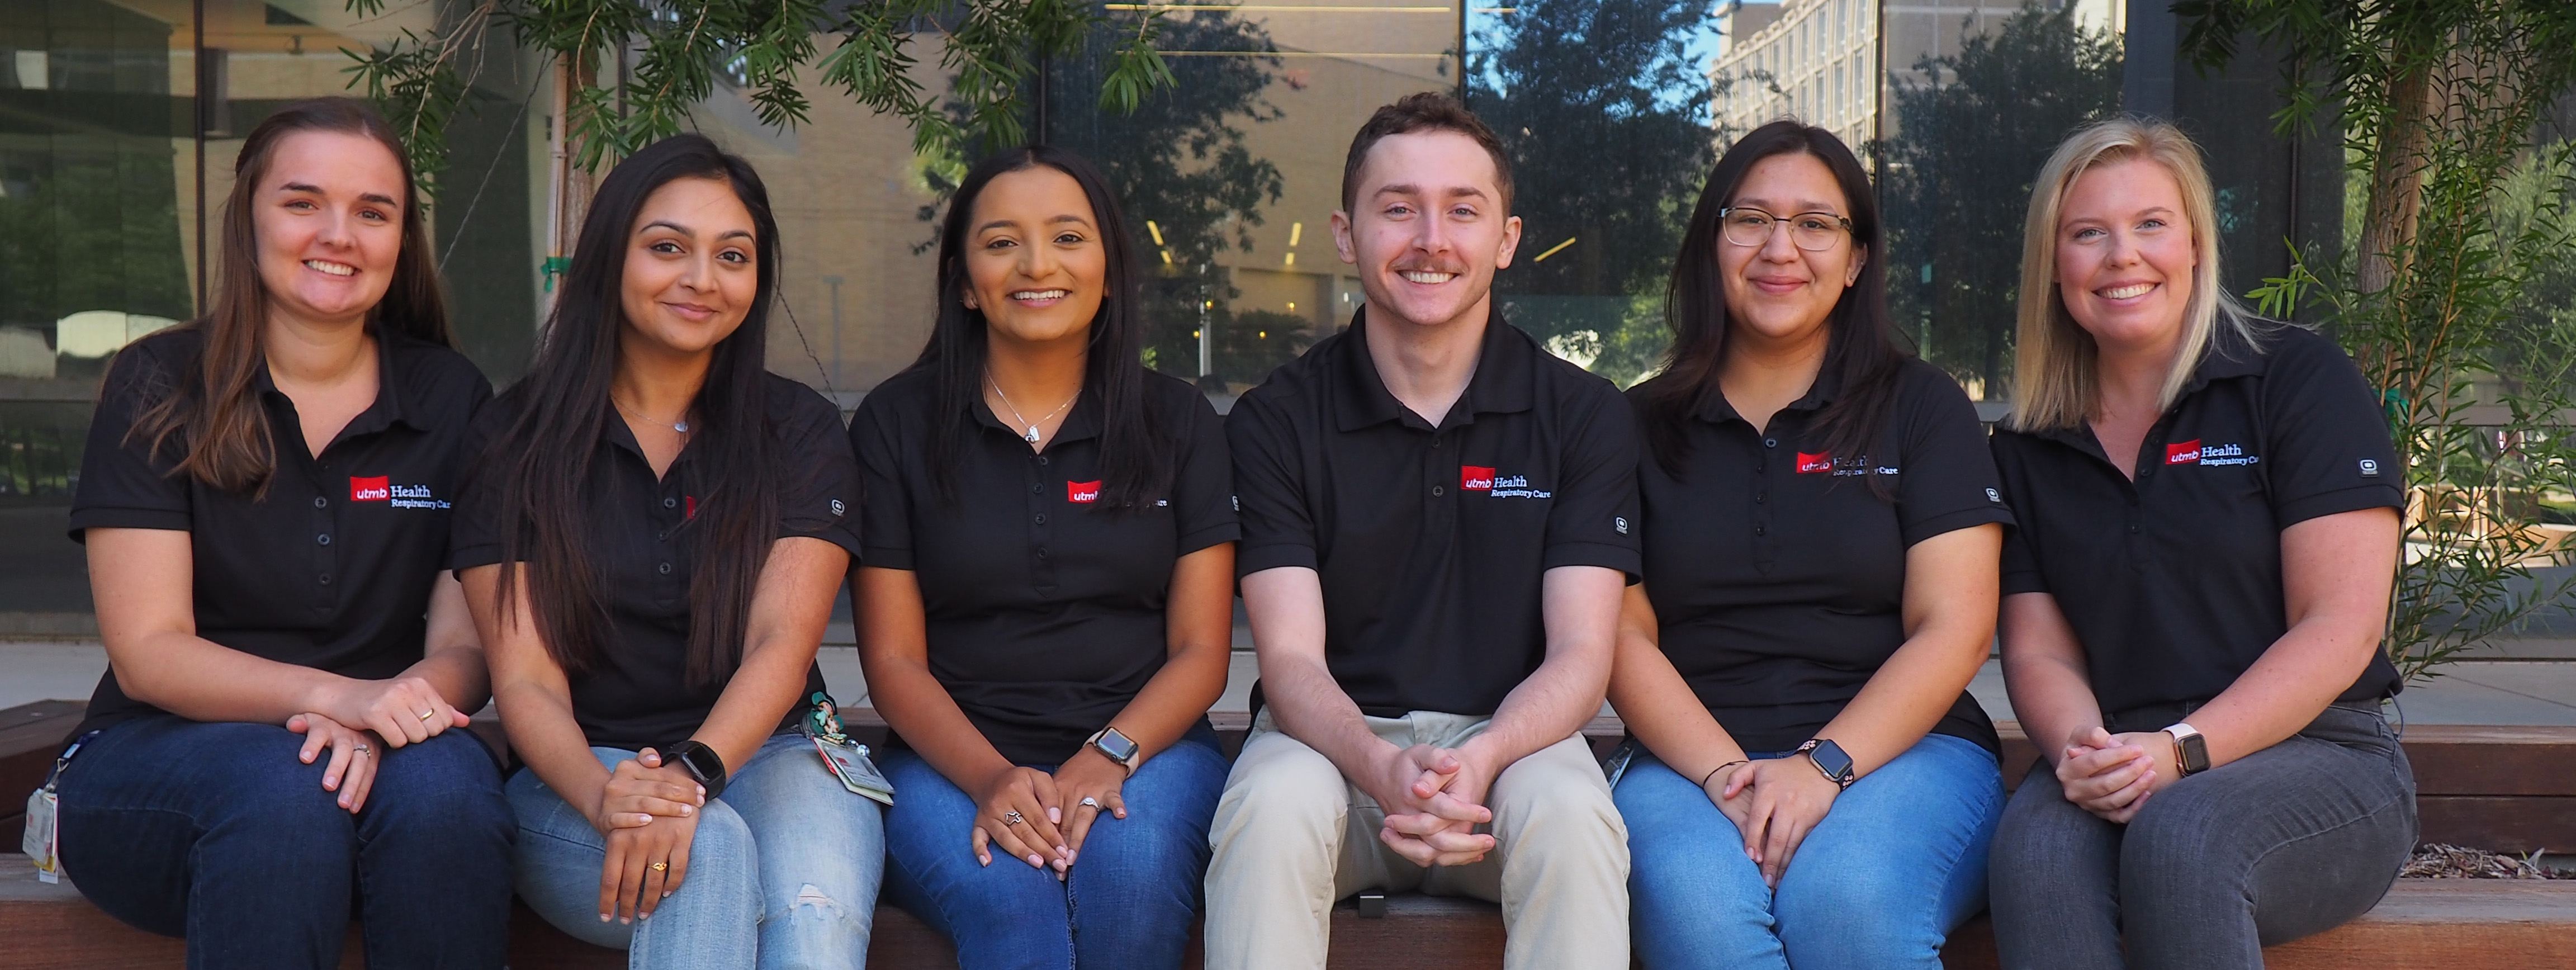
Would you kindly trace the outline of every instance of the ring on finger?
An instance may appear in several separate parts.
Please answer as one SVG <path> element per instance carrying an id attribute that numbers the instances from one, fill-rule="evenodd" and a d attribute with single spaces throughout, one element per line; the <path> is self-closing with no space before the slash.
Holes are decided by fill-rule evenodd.
<path id="1" fill-rule="evenodd" d="M 1021 813 L 1015 809 L 1007 812 L 1003 815 L 1003 821 L 1008 825 L 1014 826 L 1024 824 L 1025 820 Z"/>
<path id="2" fill-rule="evenodd" d="M 372 753 L 371 746 L 361 741 L 353 746 L 353 753 L 357 755 L 368 755 Z"/>
<path id="3" fill-rule="evenodd" d="M 1077 807 L 1087 807 L 1098 811 L 1102 806 L 1095 797 L 1087 796 L 1080 800 Z"/>
<path id="4" fill-rule="evenodd" d="M 434 709 L 420 713 L 419 717 L 422 722 L 427 722 L 433 719 L 436 713 Z"/>
<path id="5" fill-rule="evenodd" d="M 668 861 L 656 861 L 648 865 L 650 869 L 656 872 L 664 872 L 668 870 L 669 866 Z"/>

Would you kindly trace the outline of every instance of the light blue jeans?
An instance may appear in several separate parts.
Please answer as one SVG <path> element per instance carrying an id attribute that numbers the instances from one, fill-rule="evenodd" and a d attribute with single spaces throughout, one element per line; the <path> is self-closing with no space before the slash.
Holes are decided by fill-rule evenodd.
<path id="1" fill-rule="evenodd" d="M 1647 970 L 1714 968 L 1733 970 L 1884 970 L 1894 968 L 1940 969 L 1939 951 L 1950 931 L 1985 907 L 1987 851 L 2005 800 L 1995 757 L 1973 742 L 1936 733 L 1851 785 L 1798 847 L 1775 893 L 1743 851 L 1741 833 L 1700 788 L 1640 748 L 1613 794 L 1629 828 L 1633 939 Z"/>
<path id="2" fill-rule="evenodd" d="M 606 842 L 583 815 L 541 782 L 533 771 L 520 771 L 504 789 L 518 821 L 516 880 L 519 895 L 546 921 L 585 943 L 629 950 L 629 967 L 640 970 L 712 968 L 863 968 L 883 866 L 884 832 L 879 804 L 849 792 L 830 774 L 810 741 L 794 732 L 771 737 L 748 763 L 730 774 L 727 788 L 700 813 L 682 888 L 660 903 L 652 918 L 631 923 L 601 922 L 597 903 Z M 592 751 L 607 766 L 636 757 L 633 751 L 600 747 Z"/>

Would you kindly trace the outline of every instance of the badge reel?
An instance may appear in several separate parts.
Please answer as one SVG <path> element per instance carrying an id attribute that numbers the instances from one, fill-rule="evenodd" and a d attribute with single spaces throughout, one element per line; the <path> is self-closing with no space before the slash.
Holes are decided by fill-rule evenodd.
<path id="1" fill-rule="evenodd" d="M 21 847 L 37 868 L 39 881 L 48 884 L 59 884 L 63 871 L 58 853 L 59 835 L 57 820 L 57 785 L 64 768 L 81 747 L 99 732 L 94 731 L 74 741 L 55 761 L 42 786 L 28 796 Z"/>
<path id="2" fill-rule="evenodd" d="M 834 704 L 827 694 L 818 691 L 812 696 L 808 713 L 800 726 L 822 756 L 826 769 L 852 793 L 889 805 L 893 803 L 894 789 L 868 758 L 869 749 L 850 740 L 844 732 Z"/>

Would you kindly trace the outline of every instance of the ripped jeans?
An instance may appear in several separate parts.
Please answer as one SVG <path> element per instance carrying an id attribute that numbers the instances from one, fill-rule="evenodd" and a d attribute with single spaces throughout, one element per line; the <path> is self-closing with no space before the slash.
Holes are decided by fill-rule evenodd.
<path id="1" fill-rule="evenodd" d="M 585 943 L 628 950 L 630 969 L 756 967 L 765 970 L 864 967 L 884 856 L 884 829 L 879 804 L 850 793 L 828 772 L 810 741 L 793 732 L 771 737 L 701 814 L 690 850 L 686 880 L 648 919 L 630 924 L 600 921 L 598 899 L 606 841 L 580 813 L 528 771 L 517 772 L 504 787 L 521 829 L 516 850 L 516 884 L 521 897 L 551 924 Z M 592 748 L 605 766 L 636 756 L 631 750 Z"/>

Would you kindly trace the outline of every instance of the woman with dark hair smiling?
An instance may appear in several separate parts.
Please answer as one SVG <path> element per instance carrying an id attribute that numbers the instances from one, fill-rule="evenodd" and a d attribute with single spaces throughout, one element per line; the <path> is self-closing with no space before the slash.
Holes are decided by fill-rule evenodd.
<path id="1" fill-rule="evenodd" d="M 493 758 L 463 727 L 488 696 L 484 658 L 458 585 L 439 574 L 448 543 L 447 499 L 463 463 L 467 425 L 491 388 L 452 344 L 412 174 L 390 126 L 364 102 L 336 97 L 285 104 L 245 139 L 223 220 L 217 297 L 207 317 L 140 340 L 119 352 L 103 384 L 70 519 L 74 537 L 86 541 L 101 635 L 111 663 L 49 788 L 59 797 L 59 856 L 85 896 L 122 921 L 187 940 L 191 968 L 336 968 L 353 910 L 362 918 L 369 966 L 495 968 L 506 956 L 511 828 Z"/>
<path id="2" fill-rule="evenodd" d="M 1647 968 L 1937 968 L 1946 934 L 1983 907 L 1986 845 L 2002 805 L 1995 729 L 1966 689 L 1992 639 L 2002 524 L 2010 521 L 1974 410 L 1955 381 L 1893 347 L 1883 294 L 1880 224 L 1864 169 L 1831 133 L 1784 119 L 1752 131 L 1717 162 L 1692 215 L 1667 298 L 1675 340 L 1664 373 L 1630 391 L 1647 447 L 1639 467 L 1645 583 L 1630 590 L 1608 695 L 1638 745 L 1614 792 L 1630 830 L 1633 937 Z"/>
<path id="3" fill-rule="evenodd" d="M 856 540 L 844 518 L 857 502 L 857 475 L 834 406 L 804 386 L 765 372 L 766 312 L 781 267 L 776 224 L 757 173 L 700 135 L 682 135 L 652 145 L 622 162 L 600 184 L 534 368 L 474 423 L 484 449 L 460 501 L 454 561 L 490 650 L 495 694 L 514 747 L 529 766 L 506 786 L 519 823 L 518 891 L 542 917 L 581 940 L 630 950 L 630 967 L 861 967 L 884 853 L 879 806 L 846 789 L 826 760 L 835 728 L 814 656 Z"/>
<path id="4" fill-rule="evenodd" d="M 1229 455 L 1214 408 L 1186 383 L 1145 370 L 1130 235 L 1099 172 L 1073 153 L 1043 146 L 1010 150 L 975 167 L 962 182 L 940 234 L 938 321 L 920 361 L 867 396 L 849 429 L 866 478 L 864 561 L 853 580 L 862 657 L 875 704 L 901 742 L 885 765 L 901 796 L 888 813 L 889 895 L 955 941 L 963 968 L 1178 968 L 1193 926 L 1210 851 L 1207 830 L 1227 770 L 1204 714 L 1225 686 L 1230 644 L 1234 523 Z"/>

